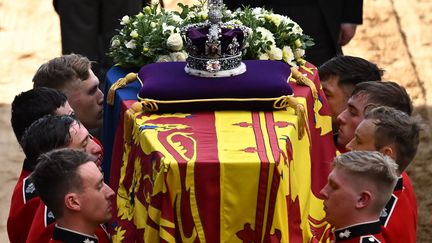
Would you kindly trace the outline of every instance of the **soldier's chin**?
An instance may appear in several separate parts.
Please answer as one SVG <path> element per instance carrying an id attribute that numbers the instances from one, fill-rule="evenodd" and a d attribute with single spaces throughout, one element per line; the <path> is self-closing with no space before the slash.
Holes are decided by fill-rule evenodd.
<path id="1" fill-rule="evenodd" d="M 345 148 L 345 147 L 348 143 L 344 137 L 339 133 L 337 137 L 337 146 L 340 147 Z"/>
<path id="2" fill-rule="evenodd" d="M 95 162 L 97 166 L 101 168 L 102 164 L 102 159 L 103 159 L 100 155 L 100 158 L 99 156 Z"/>

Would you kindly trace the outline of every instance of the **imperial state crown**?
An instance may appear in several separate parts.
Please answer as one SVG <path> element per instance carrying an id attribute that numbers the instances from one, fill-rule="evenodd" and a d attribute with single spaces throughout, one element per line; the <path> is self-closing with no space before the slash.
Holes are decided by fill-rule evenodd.
<path id="1" fill-rule="evenodd" d="M 185 68 L 186 73 L 197 76 L 204 77 L 223 77 L 239 75 L 246 71 L 246 66 L 242 61 L 242 51 L 245 46 L 247 37 L 249 32 L 249 28 L 238 24 L 222 22 L 222 9 L 224 4 L 222 0 L 208 0 L 208 21 L 201 23 L 188 25 L 182 28 L 181 33 L 185 44 L 185 48 L 188 53 L 187 64 Z"/>

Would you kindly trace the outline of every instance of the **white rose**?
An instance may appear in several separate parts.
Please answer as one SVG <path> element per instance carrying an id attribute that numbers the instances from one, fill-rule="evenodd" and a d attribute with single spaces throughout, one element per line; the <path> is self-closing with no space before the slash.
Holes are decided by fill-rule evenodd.
<path id="1" fill-rule="evenodd" d="M 170 55 L 169 55 L 172 61 L 176 61 L 174 62 L 181 61 L 185 61 L 187 57 L 187 54 L 184 52 L 172 52 L 174 53 L 170 53 Z"/>
<path id="2" fill-rule="evenodd" d="M 161 57 L 160 55 L 156 61 L 157 62 L 170 62 L 172 61 L 170 57 L 171 56 L 166 55 L 162 55 Z"/>
<path id="3" fill-rule="evenodd" d="M 179 33 L 174 33 L 170 35 L 167 40 L 167 46 L 170 50 L 177 51 L 181 50 L 183 47 L 183 41 Z"/>
<path id="4" fill-rule="evenodd" d="M 281 49 L 275 46 L 272 46 L 269 52 L 268 51 L 269 57 L 269 59 L 272 60 L 282 60 L 283 56 L 283 53 Z"/>
<path id="5" fill-rule="evenodd" d="M 295 34 L 299 34 L 299 35 L 303 34 L 303 30 L 301 28 L 298 24 L 295 24 L 292 28 L 292 33 Z"/>
<path id="6" fill-rule="evenodd" d="M 136 48 L 136 44 L 135 40 L 130 40 L 130 41 L 125 43 L 125 46 L 129 49 L 135 49 Z"/>
<path id="7" fill-rule="evenodd" d="M 127 15 L 125 15 L 122 19 L 120 23 L 122 25 L 126 25 L 130 23 L 130 17 Z"/>
<path id="8" fill-rule="evenodd" d="M 113 39 L 111 45 L 113 47 L 118 47 L 120 44 L 120 40 L 116 39 Z"/>
<path id="9" fill-rule="evenodd" d="M 133 30 L 130 34 L 131 37 L 133 38 L 137 38 L 139 35 L 137 31 L 138 30 Z"/>
<path id="10" fill-rule="evenodd" d="M 269 60 L 269 55 L 266 53 L 260 53 L 260 55 L 258 57 L 259 60 Z"/>
<path id="11" fill-rule="evenodd" d="M 283 58 L 284 62 L 285 62 L 294 67 L 297 67 L 297 65 L 294 60 L 295 58 L 292 49 L 288 46 L 284 46 L 282 50 Z"/>
<path id="12" fill-rule="evenodd" d="M 253 14 L 256 15 L 260 15 L 262 12 L 262 8 L 258 7 L 257 8 L 253 8 L 252 11 Z"/>

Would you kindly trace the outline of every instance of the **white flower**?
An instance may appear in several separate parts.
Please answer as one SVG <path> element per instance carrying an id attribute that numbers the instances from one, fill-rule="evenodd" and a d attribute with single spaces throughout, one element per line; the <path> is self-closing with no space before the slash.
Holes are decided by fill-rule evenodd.
<path id="1" fill-rule="evenodd" d="M 191 13 L 190 11 L 186 17 L 187 19 L 191 19 L 196 17 L 198 15 L 196 13 L 191 11 Z"/>
<path id="2" fill-rule="evenodd" d="M 240 20 L 236 19 L 232 19 L 232 20 L 226 22 L 226 24 L 233 25 L 237 24 L 238 25 L 242 25 L 242 22 Z"/>
<path id="3" fill-rule="evenodd" d="M 281 49 L 275 46 L 271 46 L 271 48 L 269 52 L 268 51 L 269 59 L 272 60 L 282 60 L 283 56 L 283 53 Z"/>
<path id="4" fill-rule="evenodd" d="M 163 23 L 162 26 L 163 32 L 170 31 L 170 33 L 173 33 L 176 28 L 177 27 L 170 25 L 165 24 L 167 23 Z"/>
<path id="5" fill-rule="evenodd" d="M 178 15 L 176 14 L 172 14 L 172 20 L 176 22 L 177 23 L 182 23 L 183 19 Z"/>
<path id="6" fill-rule="evenodd" d="M 266 53 L 260 53 L 258 57 L 259 60 L 269 60 L 269 55 Z"/>
<path id="7" fill-rule="evenodd" d="M 306 51 L 300 48 L 296 48 L 294 51 L 294 54 L 295 58 L 300 58 L 304 56 L 305 52 Z"/>
<path id="8" fill-rule="evenodd" d="M 289 46 L 284 46 L 282 50 L 283 57 L 283 61 L 294 67 L 297 67 L 297 64 L 295 62 L 295 58 L 293 52 Z"/>
<path id="9" fill-rule="evenodd" d="M 232 18 L 233 14 L 231 10 L 226 10 L 225 13 L 225 17 Z"/>
<path id="10" fill-rule="evenodd" d="M 134 49 L 136 48 L 136 44 L 135 40 L 131 40 L 125 43 L 126 48 L 130 49 Z"/>
<path id="11" fill-rule="evenodd" d="M 172 61 L 185 61 L 187 57 L 187 54 L 184 52 L 172 52 L 174 53 L 170 53 L 169 55 Z"/>
<path id="12" fill-rule="evenodd" d="M 126 25 L 130 23 L 130 17 L 127 15 L 125 15 L 122 19 L 120 23 L 122 25 Z"/>
<path id="13" fill-rule="evenodd" d="M 198 16 L 202 19 L 207 19 L 208 17 L 207 11 L 202 11 L 198 13 Z"/>
<path id="14" fill-rule="evenodd" d="M 291 22 L 292 22 L 292 20 L 286 16 L 285 15 L 275 14 L 274 13 L 275 18 L 278 18 L 279 19 L 281 23 L 287 24 Z"/>
<path id="15" fill-rule="evenodd" d="M 297 34 L 301 35 L 303 34 L 303 30 L 301 28 L 298 24 L 295 24 L 292 28 L 292 32 L 293 34 Z"/>
<path id="16" fill-rule="evenodd" d="M 113 39 L 111 43 L 111 46 L 114 47 L 118 47 L 120 44 L 120 40 L 116 39 Z"/>
<path id="17" fill-rule="evenodd" d="M 282 15 L 281 14 L 282 18 L 282 22 L 287 25 L 287 24 L 291 24 L 291 23 L 295 25 L 297 25 L 292 19 L 286 16 Z"/>
<path id="18" fill-rule="evenodd" d="M 167 46 L 170 50 L 177 51 L 181 50 L 183 47 L 183 42 L 182 38 L 179 33 L 174 33 L 170 35 L 167 40 Z"/>
<path id="19" fill-rule="evenodd" d="M 273 46 L 274 44 L 275 46 L 275 41 L 272 33 L 268 30 L 262 27 L 258 27 L 256 30 L 256 31 L 261 33 L 263 39 L 271 42 Z"/>
<path id="20" fill-rule="evenodd" d="M 261 15 L 263 11 L 263 9 L 259 7 L 255 8 L 254 9 L 253 7 L 252 12 L 255 16 Z"/>
<path id="21" fill-rule="evenodd" d="M 121 19 L 122 28 L 117 36 L 112 39 L 111 44 L 112 50 L 110 54 L 120 63 L 138 65 L 136 61 L 145 64 L 151 60 L 160 62 L 165 61 L 182 61 L 186 59 L 187 55 L 184 49 L 183 41 L 179 33 L 179 28 L 185 23 L 192 23 L 201 22 L 209 17 L 205 6 L 198 6 L 188 9 L 186 18 L 182 18 L 179 13 L 167 11 L 165 12 L 159 11 L 155 4 L 144 8 L 142 12 L 130 17 L 127 15 Z M 238 9 L 233 11 L 223 9 L 223 19 L 233 26 L 237 24 L 248 23 L 254 23 L 254 29 L 247 28 L 248 36 L 253 38 L 246 38 L 245 47 L 241 53 L 264 60 L 282 60 L 292 66 L 300 65 L 304 62 L 303 58 L 305 51 L 311 44 L 308 37 L 304 35 L 302 30 L 299 25 L 286 16 L 282 15 L 276 14 L 263 8 L 254 8 L 247 10 Z M 150 29 L 144 36 L 139 31 L 141 26 Z M 277 26 L 277 32 L 271 33 L 270 30 Z M 276 47 L 276 41 L 285 43 Z M 140 57 L 143 53 L 146 57 L 145 60 Z M 157 35 L 159 38 L 152 38 Z M 167 55 L 160 56 L 163 53 Z"/>
<path id="22" fill-rule="evenodd" d="M 269 14 L 264 16 L 265 19 L 271 22 L 273 22 L 274 25 L 278 27 L 282 21 L 282 18 L 279 17 L 282 15 L 273 14 Z"/>
<path id="23" fill-rule="evenodd" d="M 137 31 L 138 30 L 133 30 L 130 34 L 131 37 L 133 38 L 137 38 L 139 35 Z"/>
<path id="24" fill-rule="evenodd" d="M 171 56 L 165 55 L 161 55 L 161 57 L 160 55 L 156 61 L 157 62 L 170 62 L 172 61 L 170 57 Z"/>

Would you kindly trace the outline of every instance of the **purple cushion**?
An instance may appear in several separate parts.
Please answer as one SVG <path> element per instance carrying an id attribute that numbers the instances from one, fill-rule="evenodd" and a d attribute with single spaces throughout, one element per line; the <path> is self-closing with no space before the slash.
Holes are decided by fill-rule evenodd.
<path id="1" fill-rule="evenodd" d="M 290 95 L 293 93 L 288 81 L 291 74 L 290 66 L 282 62 L 277 61 L 248 60 L 243 62 L 247 65 L 247 71 L 243 74 L 234 77 L 214 78 L 205 78 L 193 76 L 186 74 L 184 70 L 186 62 L 173 62 L 157 63 L 146 65 L 139 71 L 138 76 L 143 85 L 138 95 L 140 100 L 152 99 L 158 104 L 158 111 L 165 112 L 173 112 L 207 110 L 273 110 L 273 101 L 282 96 Z M 274 98 L 271 100 L 265 101 L 259 100 L 263 98 Z M 199 101 L 191 102 L 189 101 L 199 99 Z M 224 99 L 216 101 L 213 99 Z M 241 100 L 243 99 L 253 99 L 251 100 Z"/>

